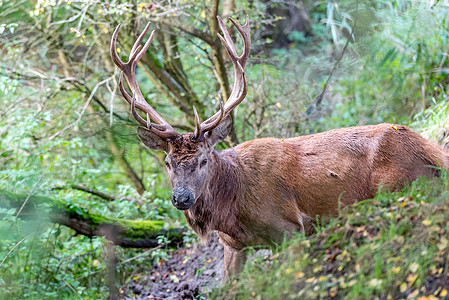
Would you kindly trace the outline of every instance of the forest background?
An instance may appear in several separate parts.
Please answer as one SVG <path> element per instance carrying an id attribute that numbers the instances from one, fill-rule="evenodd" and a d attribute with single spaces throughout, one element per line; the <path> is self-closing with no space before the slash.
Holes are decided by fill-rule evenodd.
<path id="1" fill-rule="evenodd" d="M 253 46 L 247 69 L 249 91 L 246 100 L 235 110 L 232 134 L 217 148 L 226 148 L 251 139 L 269 136 L 282 138 L 314 133 L 341 127 L 388 122 L 406 124 L 434 142 L 447 143 L 449 107 L 448 97 L 449 1 L 325 0 L 274 0 L 132 1 L 0 0 L 0 297 L 5 299 L 55 297 L 104 298 L 111 290 L 110 272 L 118 273 L 118 286 L 126 284 L 135 273 L 152 268 L 154 263 L 166 259 L 169 250 L 187 243 L 198 243 L 196 237 L 188 230 L 182 214 L 171 206 L 169 184 L 166 177 L 163 154 L 148 149 L 138 141 L 135 122 L 118 89 L 118 71 L 108 54 L 112 31 L 121 23 L 118 54 L 126 56 L 139 33 L 149 20 L 156 31 L 155 39 L 138 67 L 140 86 L 147 100 L 176 129 L 183 132 L 194 130 L 193 105 L 203 121 L 217 110 L 219 96 L 227 100 L 233 79 L 230 63 L 217 37 L 216 14 L 225 19 L 230 16 L 242 23 L 249 14 Z M 117 261 L 111 267 L 111 252 Z"/>

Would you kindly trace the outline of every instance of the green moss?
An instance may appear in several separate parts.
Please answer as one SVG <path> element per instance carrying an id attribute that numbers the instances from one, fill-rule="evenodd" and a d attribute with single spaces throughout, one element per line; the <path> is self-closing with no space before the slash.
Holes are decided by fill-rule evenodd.
<path id="1" fill-rule="evenodd" d="M 78 207 L 72 207 L 62 200 L 44 196 L 35 195 L 31 195 L 28 200 L 26 207 L 33 207 L 36 205 L 45 204 L 49 207 L 51 211 L 55 211 L 63 213 L 72 218 L 87 221 L 90 225 L 92 230 L 95 230 L 98 226 L 110 224 L 119 227 L 120 236 L 128 238 L 132 240 L 145 239 L 154 239 L 161 235 L 165 235 L 172 239 L 182 239 L 182 230 L 177 230 L 171 227 L 165 228 L 165 222 L 160 220 L 130 220 L 92 214 L 88 210 Z M 20 207 L 28 196 L 27 194 L 19 193 L 14 193 L 0 189 L 0 206 L 5 207 Z"/>

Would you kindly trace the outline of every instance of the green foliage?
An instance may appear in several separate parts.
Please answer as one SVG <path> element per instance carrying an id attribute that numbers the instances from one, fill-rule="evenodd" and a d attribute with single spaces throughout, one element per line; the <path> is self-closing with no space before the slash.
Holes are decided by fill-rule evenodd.
<path id="1" fill-rule="evenodd" d="M 448 84 L 446 71 L 443 67 L 446 62 L 446 53 L 448 49 L 447 39 L 448 33 L 446 28 L 447 18 L 447 9 L 440 7 L 430 9 L 424 5 L 403 10 L 385 3 L 381 9 L 374 7 L 364 7 L 363 10 L 370 10 L 370 19 L 369 34 L 364 30 L 362 35 L 356 35 L 358 23 L 353 21 L 355 42 L 351 48 L 346 61 L 348 74 L 341 77 L 333 92 L 341 96 L 345 101 L 336 104 L 330 122 L 330 126 L 335 127 L 368 123 L 389 122 L 410 124 L 413 114 L 423 110 L 435 102 L 445 101 Z"/>
<path id="2" fill-rule="evenodd" d="M 209 296 L 214 299 L 220 298 L 253 299 L 304 299 L 333 298 L 365 299 L 376 297 L 383 299 L 393 299 L 433 295 L 443 297 L 447 296 L 449 275 L 447 268 L 449 250 L 447 237 L 449 230 L 449 173 L 443 172 L 441 178 L 430 180 L 423 178 L 397 193 L 382 193 L 372 199 L 361 202 L 351 207 L 346 207 L 337 219 L 331 219 L 325 229 L 307 239 L 300 235 L 290 241 L 283 244 L 272 256 L 249 263 L 241 279 L 224 288 L 216 290 Z"/>
<path id="3" fill-rule="evenodd" d="M 127 56 L 136 34 L 147 20 L 151 20 L 158 33 L 150 48 L 147 59 L 173 75 L 177 73 L 173 60 L 179 60 L 190 90 L 180 96 L 196 98 L 201 117 L 210 116 L 217 108 L 220 91 L 211 57 L 212 47 L 184 31 L 183 26 L 168 26 L 161 21 L 172 21 L 175 25 L 186 24 L 203 32 L 209 31 L 211 1 L 162 1 L 155 7 L 151 3 L 123 1 L 0 1 L 0 188 L 16 192 L 36 193 L 64 200 L 73 209 L 110 218 L 152 220 L 178 227 L 186 226 L 182 213 L 171 207 L 169 186 L 164 172 L 163 155 L 146 149 L 138 141 L 129 108 L 117 96 L 117 72 L 110 60 L 108 47 L 112 31 L 119 22 L 123 24 L 119 37 L 120 55 Z M 247 66 L 249 89 L 248 97 L 235 111 L 236 132 L 240 141 L 266 136 L 288 137 L 345 126 L 388 121 L 408 124 L 430 138 L 442 142 L 448 125 L 447 74 L 447 8 L 441 5 L 431 8 L 422 3 L 411 5 L 406 1 L 345 0 L 341 1 L 302 1 L 312 22 L 309 32 L 291 31 L 287 36 L 288 47 L 264 50 L 272 40 L 264 35 L 284 17 L 267 15 L 267 1 L 235 1 L 234 17 L 241 22 L 249 13 L 254 50 Z M 0 269 L 0 298 L 107 298 L 107 244 L 104 239 L 75 236 L 73 231 L 49 223 L 45 217 L 40 220 L 22 220 L 10 209 L 0 208 L 0 259 L 6 258 Z M 148 69 L 139 66 L 137 74 L 143 94 L 165 119 L 185 130 L 193 127 L 191 121 L 167 87 L 160 89 Z M 135 271 L 143 270 L 168 255 L 165 248 L 144 254 L 139 250 L 117 249 L 119 282 L 124 285 Z M 341 288 L 347 296 L 361 297 L 368 291 L 380 293 L 376 284 L 385 289 L 392 274 L 383 277 L 382 255 L 374 254 L 374 269 L 351 288 Z M 54 189 L 54 187 L 82 185 L 114 196 L 114 200 L 105 200 L 75 189 Z M 304 293 L 320 295 L 332 289 L 330 278 L 320 281 L 318 277 L 308 288 L 318 286 L 318 291 L 304 289 Z M 328 236 L 326 248 L 341 237 L 335 227 L 320 225 L 320 236 Z M 346 247 L 352 262 L 342 266 L 346 270 L 355 270 L 354 260 L 364 271 L 363 254 Z M 311 266 L 302 260 L 289 274 L 288 267 L 277 275 L 295 279 L 296 272 L 308 273 Z M 146 189 L 141 195 L 123 165 L 124 160 L 142 181 Z M 392 228 L 391 237 L 409 234 L 407 222 Z M 166 49 L 176 49 L 176 53 L 166 52 L 162 33 L 170 33 L 176 43 Z M 317 109 L 314 104 L 334 68 L 321 106 Z M 359 206 L 347 215 L 366 222 L 356 211 L 369 213 L 368 206 Z M 396 207 L 382 202 L 373 206 L 373 213 Z M 285 247 L 285 251 L 303 247 L 300 238 Z M 348 38 L 350 42 L 340 63 L 336 65 Z M 184 239 L 189 243 L 197 241 L 190 231 Z M 273 261 L 253 265 L 265 270 Z M 432 265 L 425 254 L 419 264 Z M 278 263 L 287 266 L 291 262 L 285 258 Z M 329 275 L 322 271 L 307 277 Z M 332 224 L 349 221 L 343 217 Z M 303 281 L 294 281 L 294 285 L 303 286 Z M 423 280 L 419 270 L 416 282 Z M 400 262 L 405 269 L 411 262 Z"/>

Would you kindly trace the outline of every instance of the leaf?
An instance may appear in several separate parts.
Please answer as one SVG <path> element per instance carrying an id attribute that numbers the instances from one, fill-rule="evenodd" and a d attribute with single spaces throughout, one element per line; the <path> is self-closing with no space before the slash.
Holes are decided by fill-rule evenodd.
<path id="1" fill-rule="evenodd" d="M 438 249 L 443 252 L 444 248 L 445 250 L 448 244 L 448 240 L 443 236 L 442 238 L 441 236 L 440 243 L 437 244 Z"/>
<path id="2" fill-rule="evenodd" d="M 406 280 L 409 284 L 411 287 L 413 284 L 416 280 L 418 276 L 419 275 L 413 274 L 409 274 L 409 275 Z"/>
<path id="3" fill-rule="evenodd" d="M 174 274 L 172 275 L 170 275 L 170 279 L 175 283 L 179 283 L 179 278 Z"/>
<path id="4" fill-rule="evenodd" d="M 414 263 L 410 264 L 409 269 L 412 273 L 416 273 L 417 269 L 418 271 L 419 265 L 419 263 L 418 265 L 415 261 Z"/>
<path id="5" fill-rule="evenodd" d="M 374 287 L 380 287 L 382 283 L 382 280 L 380 279 L 374 278 L 369 281 L 369 286 Z"/>
<path id="6" fill-rule="evenodd" d="M 432 223 L 432 221 L 428 219 L 426 219 L 422 221 L 422 224 L 426 226 L 430 226 Z"/>
<path id="7" fill-rule="evenodd" d="M 320 276 L 319 278 L 319 282 L 321 282 L 327 280 L 327 276 Z"/>
<path id="8" fill-rule="evenodd" d="M 403 293 L 407 290 L 407 285 L 405 282 L 401 284 L 400 287 L 400 292 Z"/>

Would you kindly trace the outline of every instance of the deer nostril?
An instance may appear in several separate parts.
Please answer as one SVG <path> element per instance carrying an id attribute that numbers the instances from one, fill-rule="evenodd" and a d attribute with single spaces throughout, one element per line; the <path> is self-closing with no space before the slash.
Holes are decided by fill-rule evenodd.
<path id="1" fill-rule="evenodd" d="M 172 195 L 172 201 L 175 205 L 177 203 L 176 198 L 176 196 L 174 195 Z"/>

